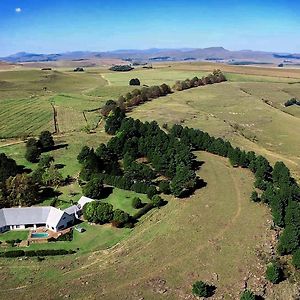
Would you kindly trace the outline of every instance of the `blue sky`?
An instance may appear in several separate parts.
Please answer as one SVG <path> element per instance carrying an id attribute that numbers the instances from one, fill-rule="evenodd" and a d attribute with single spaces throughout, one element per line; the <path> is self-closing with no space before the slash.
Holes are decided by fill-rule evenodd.
<path id="1" fill-rule="evenodd" d="M 159 1 L 95 0 L 0 0 L 0 55 L 6 55 L 21 51 L 44 53 L 50 53 L 79 50 L 101 51 L 119 49 L 172 48 L 189 47 L 196 47 L 201 48 L 213 46 L 222 46 L 231 50 L 247 49 L 282 52 L 300 52 L 300 0 L 288 1 L 276 0 L 270 1 L 257 0 L 247 1 L 227 0 L 201 1 L 165 0 Z"/>

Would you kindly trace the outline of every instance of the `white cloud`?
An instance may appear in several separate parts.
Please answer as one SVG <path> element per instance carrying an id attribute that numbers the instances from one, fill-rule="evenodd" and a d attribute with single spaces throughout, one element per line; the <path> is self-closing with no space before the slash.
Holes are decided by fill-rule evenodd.
<path id="1" fill-rule="evenodd" d="M 22 9 L 18 7 L 19 8 L 15 8 L 15 12 L 17 13 L 21 13 L 22 11 Z"/>

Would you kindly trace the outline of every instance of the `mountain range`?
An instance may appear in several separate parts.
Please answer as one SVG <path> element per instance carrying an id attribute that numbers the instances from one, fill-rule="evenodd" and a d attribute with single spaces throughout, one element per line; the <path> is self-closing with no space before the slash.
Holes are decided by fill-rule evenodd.
<path id="1" fill-rule="evenodd" d="M 236 60 L 241 61 L 251 61 L 267 63 L 283 61 L 284 60 L 300 60 L 300 54 L 269 52 L 248 50 L 232 51 L 226 49 L 222 47 L 212 47 L 208 48 L 192 48 L 170 49 L 166 49 L 154 48 L 142 50 L 130 49 L 118 50 L 102 52 L 78 51 L 66 52 L 62 53 L 44 54 L 21 52 L 4 57 L 0 57 L 0 60 L 11 63 L 34 62 L 41 62 L 67 60 L 86 60 L 96 58 L 113 58 L 131 61 L 141 60 L 144 61 L 163 61 L 202 60 L 221 60 L 232 61 Z"/>

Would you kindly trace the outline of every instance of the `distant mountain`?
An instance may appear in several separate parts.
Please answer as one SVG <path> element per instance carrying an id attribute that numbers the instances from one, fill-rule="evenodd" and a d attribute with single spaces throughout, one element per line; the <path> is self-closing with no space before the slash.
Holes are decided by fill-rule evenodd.
<path id="1" fill-rule="evenodd" d="M 0 58 L 0 60 L 11 63 L 28 62 L 40 62 L 66 60 L 86 60 L 96 58 L 113 58 L 127 60 L 140 60 L 163 61 L 199 60 L 222 60 L 231 61 L 238 60 L 253 61 L 270 62 L 279 61 L 286 58 L 293 59 L 300 59 L 300 54 L 283 54 L 272 52 L 254 51 L 250 50 L 232 51 L 226 49 L 222 47 L 210 47 L 208 48 L 191 48 L 169 49 L 152 48 L 143 50 L 129 49 L 124 49 L 111 51 L 101 52 L 77 51 L 61 53 L 47 54 L 41 54 L 21 52 L 5 57 Z"/>

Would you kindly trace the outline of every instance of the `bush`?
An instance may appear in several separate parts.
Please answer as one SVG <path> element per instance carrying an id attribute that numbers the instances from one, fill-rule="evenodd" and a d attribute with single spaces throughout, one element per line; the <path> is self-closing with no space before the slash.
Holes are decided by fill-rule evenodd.
<path id="1" fill-rule="evenodd" d="M 283 275 L 282 269 L 275 263 L 272 263 L 267 266 L 266 275 L 266 279 L 275 284 L 279 283 L 282 279 Z"/>
<path id="2" fill-rule="evenodd" d="M 144 207 L 143 206 L 143 204 L 140 198 L 136 197 L 134 199 L 133 197 L 132 204 L 133 208 L 137 208 L 136 209 Z"/>
<path id="3" fill-rule="evenodd" d="M 195 296 L 204 297 L 209 297 L 213 295 L 214 288 L 208 284 L 202 281 L 197 281 L 193 284 L 192 288 L 192 292 Z"/>
<path id="4" fill-rule="evenodd" d="M 72 241 L 73 239 L 73 230 L 70 230 L 69 232 L 65 234 L 60 236 L 56 239 L 54 240 L 57 241 Z"/>
<path id="5" fill-rule="evenodd" d="M 251 291 L 249 290 L 245 290 L 241 295 L 240 300 L 255 300 L 256 298 L 255 294 Z"/>
<path id="6" fill-rule="evenodd" d="M 251 195 L 251 200 L 254 202 L 260 202 L 260 199 L 257 192 L 255 191 L 253 191 Z"/>
<path id="7" fill-rule="evenodd" d="M 154 207 L 159 207 L 163 205 L 164 204 L 164 200 L 158 195 L 154 195 L 151 200 Z"/>
<path id="8" fill-rule="evenodd" d="M 300 249 L 296 250 L 293 254 L 292 261 L 293 266 L 294 265 L 296 269 L 300 269 Z"/>

